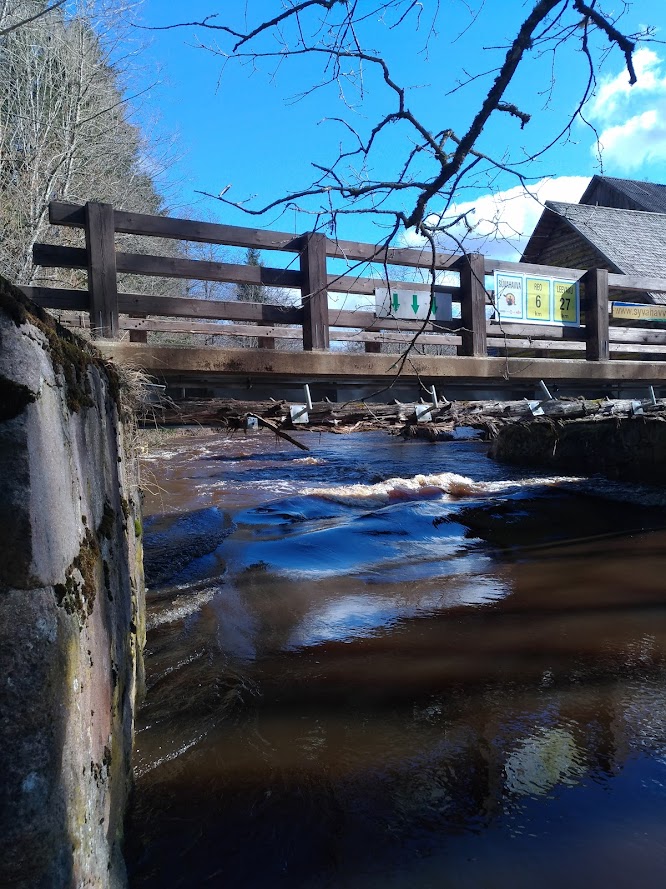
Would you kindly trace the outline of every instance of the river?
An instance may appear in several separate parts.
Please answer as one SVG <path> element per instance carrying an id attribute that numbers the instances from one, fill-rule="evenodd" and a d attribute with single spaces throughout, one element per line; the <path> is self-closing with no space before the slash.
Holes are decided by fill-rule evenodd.
<path id="1" fill-rule="evenodd" d="M 380 889 L 576 887 L 663 887 L 666 880 L 666 497 L 661 490 L 590 479 L 552 478 L 493 464 L 481 442 L 409 443 L 378 433 L 335 435 L 298 434 L 311 448 L 308 456 L 267 433 L 236 437 L 203 433 L 154 443 L 143 458 L 144 530 L 148 591 L 147 696 L 139 715 L 135 761 L 136 791 L 127 826 L 127 860 L 132 889 L 186 887 Z"/>

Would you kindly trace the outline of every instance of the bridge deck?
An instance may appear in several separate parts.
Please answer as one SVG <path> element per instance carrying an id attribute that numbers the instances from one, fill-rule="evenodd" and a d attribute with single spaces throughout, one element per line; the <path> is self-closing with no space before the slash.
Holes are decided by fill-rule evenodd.
<path id="1" fill-rule="evenodd" d="M 404 364 L 398 356 L 327 352 L 288 352 L 248 349 L 232 350 L 213 347 L 161 346 L 105 341 L 97 344 L 105 356 L 118 363 L 139 368 L 156 377 L 167 381 L 172 378 L 220 377 L 278 378 L 300 380 L 326 379 L 331 380 L 371 380 L 383 379 L 388 383 L 399 371 L 402 379 L 442 380 L 446 379 L 538 381 L 542 380 L 579 380 L 605 382 L 632 381 L 666 383 L 666 362 L 617 360 L 594 362 L 576 359 L 508 358 L 500 357 L 428 356 L 410 354 Z"/>

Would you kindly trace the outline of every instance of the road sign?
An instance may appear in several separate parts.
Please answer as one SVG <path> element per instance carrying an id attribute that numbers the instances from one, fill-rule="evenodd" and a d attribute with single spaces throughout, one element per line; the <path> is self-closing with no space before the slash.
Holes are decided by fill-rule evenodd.
<path id="1" fill-rule="evenodd" d="M 409 320 L 426 320 L 449 321 L 452 317 L 452 295 L 438 292 L 433 295 L 428 291 L 417 291 L 405 288 L 375 288 L 375 295 L 376 315 L 379 317 Z"/>

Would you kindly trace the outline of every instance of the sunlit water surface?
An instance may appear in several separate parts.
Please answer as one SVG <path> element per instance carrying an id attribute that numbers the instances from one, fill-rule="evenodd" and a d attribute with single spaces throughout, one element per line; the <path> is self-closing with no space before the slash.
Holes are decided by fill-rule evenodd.
<path id="1" fill-rule="evenodd" d="M 666 878 L 666 498 L 660 490 L 510 471 L 487 460 L 483 444 L 404 442 L 379 434 L 321 437 L 303 433 L 310 456 L 266 435 L 177 437 L 149 450 L 144 460 L 146 565 L 148 578 L 147 696 L 138 719 L 135 804 L 126 827 L 131 887 L 411 887 L 664 887 Z"/>

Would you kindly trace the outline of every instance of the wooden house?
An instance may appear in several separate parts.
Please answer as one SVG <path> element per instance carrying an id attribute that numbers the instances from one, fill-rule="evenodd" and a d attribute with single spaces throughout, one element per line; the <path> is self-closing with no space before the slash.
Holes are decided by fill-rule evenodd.
<path id="1" fill-rule="evenodd" d="M 522 256 L 523 262 L 582 269 L 603 268 L 615 273 L 660 278 L 666 277 L 666 186 L 595 176 L 591 181 L 579 204 L 548 201 Z M 666 303 L 666 294 L 647 293 L 633 293 L 626 298 L 633 302 Z M 601 204 L 602 200 L 620 205 L 611 207 Z"/>

